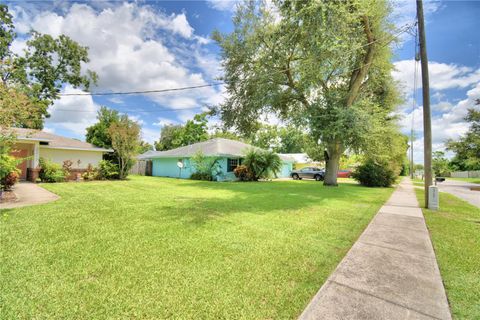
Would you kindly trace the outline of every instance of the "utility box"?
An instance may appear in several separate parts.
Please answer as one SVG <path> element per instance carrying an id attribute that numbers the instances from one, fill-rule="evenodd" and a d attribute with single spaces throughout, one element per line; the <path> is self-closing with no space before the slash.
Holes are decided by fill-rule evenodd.
<path id="1" fill-rule="evenodd" d="M 428 199 L 428 209 L 433 210 L 438 210 L 439 208 L 439 194 L 438 187 L 433 185 L 431 186 L 429 186 Z"/>

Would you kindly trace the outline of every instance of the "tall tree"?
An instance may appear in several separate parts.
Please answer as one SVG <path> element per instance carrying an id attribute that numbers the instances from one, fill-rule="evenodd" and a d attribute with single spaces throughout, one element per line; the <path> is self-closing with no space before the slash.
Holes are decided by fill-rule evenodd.
<path id="1" fill-rule="evenodd" d="M 456 154 L 452 160 L 452 164 L 456 166 L 460 170 L 480 170 L 480 110 L 470 108 L 465 120 L 471 124 L 467 133 L 461 137 L 458 141 L 450 140 L 447 141 L 447 149 L 452 151 Z M 477 99 L 476 105 L 480 105 L 480 99 Z"/>
<path id="2" fill-rule="evenodd" d="M 11 15 L 6 5 L 0 4 L 0 80 L 2 85 L 10 89 L 13 88 L 26 96 L 30 99 L 31 108 L 29 108 L 30 118 L 26 121 L 17 118 L 12 125 L 23 127 L 42 129 L 44 118 L 49 116 L 47 109 L 58 97 L 63 84 L 69 84 L 76 88 L 80 87 L 86 90 L 97 80 L 97 75 L 89 70 L 82 71 L 82 64 L 89 62 L 88 53 L 88 48 L 80 45 L 65 35 L 55 38 L 32 31 L 29 39 L 26 44 L 26 48 L 22 57 L 12 52 L 11 45 L 17 36 Z"/>
<path id="3" fill-rule="evenodd" d="M 155 149 L 158 151 L 168 150 L 180 147 L 207 140 L 209 137 L 208 133 L 207 118 L 210 113 L 202 113 L 194 116 L 193 119 L 189 120 L 183 125 L 165 125 L 161 130 L 159 141 L 155 141 Z"/>
<path id="4" fill-rule="evenodd" d="M 137 153 L 140 154 L 142 154 L 148 151 L 154 150 L 154 146 L 147 142 L 142 140 L 142 141 L 139 142 Z"/>
<path id="5" fill-rule="evenodd" d="M 102 148 L 112 148 L 112 140 L 109 131 L 110 126 L 120 120 L 120 116 L 118 110 L 110 109 L 105 106 L 101 106 L 100 110 L 97 113 L 97 118 L 98 122 L 91 126 L 86 128 L 86 141 L 95 145 Z"/>
<path id="6" fill-rule="evenodd" d="M 129 119 L 127 115 L 122 115 L 118 121 L 111 124 L 108 130 L 112 142 L 112 146 L 118 159 L 119 171 L 119 175 L 120 179 L 124 179 L 128 176 L 128 172 L 135 163 L 140 141 L 140 126 L 134 121 Z"/>
<path id="7" fill-rule="evenodd" d="M 219 108 L 219 112 L 226 125 L 234 127 L 243 132 L 253 131 L 252 125 L 264 112 L 275 112 L 280 118 L 308 125 L 313 141 L 320 141 L 319 146 L 325 146 L 327 158 L 325 185 L 337 185 L 336 179 L 340 157 L 347 148 L 355 150 L 363 148 L 368 142 L 368 137 L 375 119 L 382 119 L 387 123 L 388 115 L 395 107 L 397 93 L 390 73 L 392 69 L 390 48 L 388 44 L 392 39 L 392 28 L 387 19 L 389 8 L 386 1 L 378 0 L 352 1 L 298 1 L 278 0 L 273 7 L 265 2 L 250 1 L 238 6 L 234 20 L 234 31 L 230 34 L 213 33 L 222 50 L 226 86 L 230 96 Z"/>

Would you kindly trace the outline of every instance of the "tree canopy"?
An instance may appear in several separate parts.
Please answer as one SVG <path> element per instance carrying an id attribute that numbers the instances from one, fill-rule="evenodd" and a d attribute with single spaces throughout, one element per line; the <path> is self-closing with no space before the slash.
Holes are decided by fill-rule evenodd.
<path id="1" fill-rule="evenodd" d="M 10 14 L 6 5 L 0 4 L 0 74 L 1 84 L 9 90 L 15 90 L 29 100 L 30 107 L 28 109 L 29 116 L 26 120 L 22 115 L 23 110 L 14 114 L 20 116 L 12 122 L 12 126 L 42 129 L 44 118 L 49 116 L 47 110 L 59 96 L 60 90 L 64 84 L 69 84 L 76 88 L 87 90 L 97 79 L 97 75 L 89 70 L 82 70 L 82 64 L 89 62 L 88 53 L 88 48 L 80 45 L 67 36 L 61 35 L 57 38 L 32 31 L 26 45 L 23 55 L 15 54 L 11 49 L 12 43 L 17 37 L 11 14 Z M 11 92 L 2 90 L 0 94 L 8 94 Z M 0 109 L 4 109 L 4 105 L 0 105 Z"/>
<path id="2" fill-rule="evenodd" d="M 226 86 L 229 95 L 218 111 L 226 126 L 236 128 L 241 132 L 253 132 L 258 118 L 264 113 L 274 113 L 282 119 L 307 126 L 313 142 L 320 141 L 318 148 L 325 148 L 328 156 L 325 185 L 335 185 L 340 157 L 346 149 L 359 150 L 365 149 L 371 143 L 372 131 L 378 130 L 377 126 L 393 126 L 397 120 L 389 116 L 399 102 L 397 90 L 391 76 L 391 52 L 389 44 L 392 40 L 393 28 L 388 21 L 389 8 L 386 1 L 371 0 L 361 1 L 286 1 L 274 1 L 274 8 L 266 2 L 246 2 L 239 6 L 233 20 L 234 30 L 229 34 L 214 33 L 214 39 L 221 45 Z"/>
<path id="3" fill-rule="evenodd" d="M 112 142 L 112 147 L 115 151 L 115 154 L 118 159 L 119 173 L 119 178 L 124 179 L 128 176 L 128 172 L 135 163 L 140 141 L 140 126 L 133 120 L 129 119 L 127 115 L 121 115 L 118 121 L 112 123 L 109 128 L 108 132 Z"/>
<path id="4" fill-rule="evenodd" d="M 180 147 L 207 140 L 209 139 L 207 121 L 208 114 L 210 113 L 206 112 L 204 113 L 196 114 L 193 119 L 189 120 L 183 125 L 166 125 L 162 127 L 159 140 L 155 142 L 155 150 L 160 151 L 169 150 Z"/>
<path id="5" fill-rule="evenodd" d="M 447 150 L 454 151 L 455 155 L 451 162 L 454 167 L 459 170 L 480 170 L 480 110 L 470 108 L 465 120 L 471 124 L 467 133 L 461 137 L 458 141 L 450 140 L 447 141 Z M 475 104 L 480 105 L 480 100 L 479 98 Z"/>

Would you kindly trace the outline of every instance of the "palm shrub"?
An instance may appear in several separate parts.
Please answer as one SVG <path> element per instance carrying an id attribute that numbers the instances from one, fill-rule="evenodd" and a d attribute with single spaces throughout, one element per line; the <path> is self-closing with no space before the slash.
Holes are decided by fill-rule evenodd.
<path id="1" fill-rule="evenodd" d="M 277 177 L 277 173 L 281 170 L 282 166 L 282 162 L 280 158 L 277 154 L 272 151 L 251 148 L 246 152 L 245 157 L 243 161 L 243 165 L 248 168 L 248 173 L 250 176 L 250 180 L 257 181 L 262 178 L 267 178 L 273 175 Z"/>
<path id="2" fill-rule="evenodd" d="M 219 167 L 218 158 L 212 157 L 207 157 L 199 150 L 191 159 L 192 163 L 194 167 L 195 171 L 190 177 L 190 179 L 197 180 L 201 180 L 212 181 L 217 174 L 219 174 L 220 169 Z"/>
<path id="3" fill-rule="evenodd" d="M 352 174 L 353 179 L 357 180 L 361 184 L 368 187 L 390 187 L 395 181 L 397 177 L 394 171 L 392 170 L 390 165 L 385 161 L 376 161 L 372 159 L 367 159 L 364 163 L 357 167 L 355 171 Z"/>

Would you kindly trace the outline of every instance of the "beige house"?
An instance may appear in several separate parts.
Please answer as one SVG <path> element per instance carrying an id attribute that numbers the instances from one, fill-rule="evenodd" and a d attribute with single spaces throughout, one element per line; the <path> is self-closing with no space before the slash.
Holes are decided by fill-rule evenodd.
<path id="1" fill-rule="evenodd" d="M 74 139 L 64 137 L 39 130 L 16 128 L 12 128 L 16 136 L 16 143 L 12 149 L 12 155 L 19 158 L 28 158 L 18 166 L 21 171 L 21 180 L 37 181 L 39 170 L 39 159 L 41 157 L 62 165 L 64 161 L 69 160 L 73 162 L 71 173 L 72 176 L 85 171 L 89 164 L 95 167 L 102 158 L 104 153 L 113 152 L 113 150 L 109 149 L 100 148 L 88 143 Z"/>

